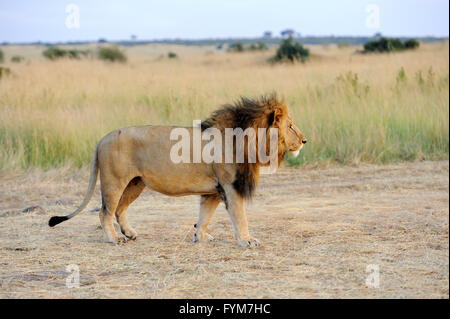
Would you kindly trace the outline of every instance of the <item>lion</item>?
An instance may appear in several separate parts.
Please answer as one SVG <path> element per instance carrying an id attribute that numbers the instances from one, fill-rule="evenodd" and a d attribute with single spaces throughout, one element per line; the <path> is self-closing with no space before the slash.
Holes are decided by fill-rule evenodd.
<path id="1" fill-rule="evenodd" d="M 153 190 L 169 196 L 200 195 L 200 207 L 197 221 L 194 226 L 193 242 L 212 240 L 214 238 L 205 231 L 219 203 L 223 201 L 230 217 L 238 244 L 244 247 L 261 245 L 260 240 L 250 236 L 244 203 L 252 198 L 259 179 L 260 171 L 269 163 L 262 163 L 259 157 L 253 162 L 246 160 L 241 163 L 236 162 L 188 163 L 174 163 L 169 156 L 174 141 L 170 139 L 170 132 L 177 127 L 147 125 L 122 128 L 109 133 L 99 141 L 93 154 L 88 189 L 83 201 L 74 212 L 66 216 L 52 216 L 48 225 L 52 227 L 75 216 L 86 207 L 93 194 L 98 174 L 100 175 L 100 181 L 102 205 L 99 214 L 100 223 L 108 242 L 113 243 L 137 239 L 137 233 L 129 224 L 126 212 L 130 204 L 137 199 L 146 186 Z M 278 129 L 278 146 L 277 153 L 279 166 L 286 153 L 291 152 L 295 157 L 307 141 L 304 135 L 290 118 L 288 108 L 283 100 L 277 98 L 276 94 L 253 99 L 242 97 L 233 104 L 226 104 L 201 123 L 201 131 L 213 128 L 223 131 L 227 128 L 239 128 L 243 130 L 250 128 Z M 114 226 L 114 218 L 119 225 L 122 235 L 118 235 Z M 193 127 L 188 127 L 189 135 L 193 135 Z"/>

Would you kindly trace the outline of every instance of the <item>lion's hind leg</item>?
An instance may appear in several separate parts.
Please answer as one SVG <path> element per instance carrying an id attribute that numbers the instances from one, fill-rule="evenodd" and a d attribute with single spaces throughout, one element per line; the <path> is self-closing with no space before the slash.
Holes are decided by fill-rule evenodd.
<path id="1" fill-rule="evenodd" d="M 200 201 L 200 209 L 198 219 L 195 225 L 195 230 L 193 240 L 194 242 L 201 241 L 213 240 L 214 238 L 206 232 L 207 225 L 208 225 L 217 207 L 220 202 L 221 198 L 219 195 L 202 195 Z"/>
<path id="2" fill-rule="evenodd" d="M 120 242 L 118 241 L 125 238 L 123 237 L 119 237 L 116 230 L 114 226 L 115 214 L 117 208 L 125 187 L 127 185 L 114 178 L 108 178 L 109 176 L 101 173 L 101 186 L 102 206 L 99 215 L 101 224 L 104 232 L 106 236 L 108 242 L 113 243 Z"/>
<path id="3" fill-rule="evenodd" d="M 128 238 L 133 240 L 137 238 L 137 233 L 129 224 L 127 217 L 126 211 L 128 207 L 133 201 L 137 199 L 142 192 L 145 187 L 145 183 L 143 181 L 140 177 L 135 177 L 129 182 L 122 195 L 115 213 L 118 222 L 120 226 L 121 232 Z"/>
<path id="4" fill-rule="evenodd" d="M 120 199 L 120 194 L 109 193 L 107 194 L 102 194 L 102 201 L 103 201 L 101 209 L 99 213 L 99 216 L 102 227 L 107 239 L 107 242 L 113 243 L 117 243 L 119 241 L 119 237 L 115 229 L 114 224 L 114 212 Z"/>

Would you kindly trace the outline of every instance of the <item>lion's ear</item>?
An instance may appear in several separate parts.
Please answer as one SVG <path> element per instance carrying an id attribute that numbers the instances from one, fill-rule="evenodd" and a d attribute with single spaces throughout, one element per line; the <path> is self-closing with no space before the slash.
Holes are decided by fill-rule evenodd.
<path id="1" fill-rule="evenodd" d="M 278 108 L 271 112 L 268 119 L 268 125 L 269 127 L 274 126 L 279 126 L 280 123 L 283 115 L 283 110 L 280 108 Z"/>

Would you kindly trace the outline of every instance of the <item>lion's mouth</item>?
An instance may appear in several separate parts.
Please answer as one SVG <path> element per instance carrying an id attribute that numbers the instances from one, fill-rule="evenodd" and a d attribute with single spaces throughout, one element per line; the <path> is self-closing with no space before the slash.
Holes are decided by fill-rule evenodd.
<path id="1" fill-rule="evenodd" d="M 290 151 L 291 155 L 295 157 L 297 157 L 299 155 L 301 148 L 302 150 L 303 145 L 303 143 L 298 149 L 294 151 Z"/>

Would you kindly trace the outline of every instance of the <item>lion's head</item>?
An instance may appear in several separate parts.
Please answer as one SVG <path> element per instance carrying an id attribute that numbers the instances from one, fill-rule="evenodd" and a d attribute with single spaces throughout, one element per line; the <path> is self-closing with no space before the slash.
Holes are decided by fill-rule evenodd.
<path id="1" fill-rule="evenodd" d="M 245 131 L 248 128 L 253 128 L 255 132 L 258 132 L 258 128 L 264 128 L 268 130 L 272 128 L 278 129 L 278 164 L 279 166 L 286 152 L 290 152 L 296 157 L 300 150 L 307 141 L 304 135 L 293 122 L 289 115 L 289 111 L 286 103 L 282 100 L 277 98 L 276 94 L 272 94 L 267 96 L 263 96 L 257 99 L 242 97 L 233 104 L 228 104 L 216 111 L 207 119 L 201 123 L 202 130 L 212 127 L 219 128 L 222 132 L 226 128 L 240 128 Z M 251 197 L 259 177 L 259 167 L 269 165 L 258 160 L 254 163 L 249 163 L 247 159 L 247 141 L 244 149 L 245 155 L 245 162 L 241 164 L 237 164 L 239 169 L 237 173 L 236 180 L 239 185 L 235 185 L 241 195 L 245 197 Z M 270 152 L 270 140 L 266 139 L 266 151 Z"/>

